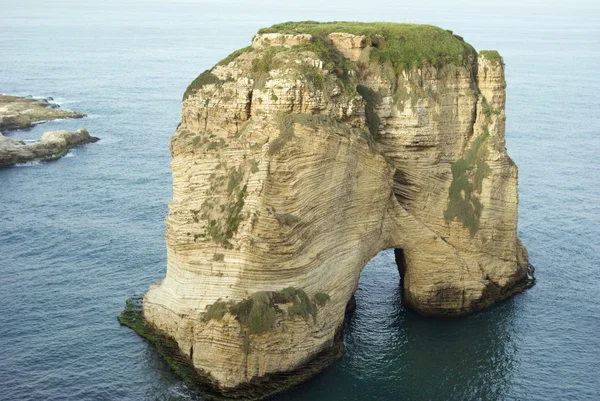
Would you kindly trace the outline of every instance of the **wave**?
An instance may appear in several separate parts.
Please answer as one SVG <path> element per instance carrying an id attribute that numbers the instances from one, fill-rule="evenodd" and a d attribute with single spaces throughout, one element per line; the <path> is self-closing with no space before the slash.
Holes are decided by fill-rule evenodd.
<path id="1" fill-rule="evenodd" d="M 13 166 L 16 167 L 28 167 L 35 166 L 41 164 L 41 161 L 37 160 L 33 160 L 35 161 L 29 161 L 21 163 L 17 163 Z"/>

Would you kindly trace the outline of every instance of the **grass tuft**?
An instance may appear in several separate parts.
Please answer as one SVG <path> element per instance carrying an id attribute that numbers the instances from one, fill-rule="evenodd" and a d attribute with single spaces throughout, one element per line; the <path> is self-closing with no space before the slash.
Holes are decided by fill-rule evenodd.
<path id="1" fill-rule="evenodd" d="M 270 47 L 265 49 L 260 57 L 252 60 L 252 65 L 251 78 L 253 79 L 254 83 L 253 87 L 257 89 L 263 89 L 269 77 L 271 71 L 281 66 L 281 60 L 276 58 L 277 53 L 285 49 L 278 47 Z"/>
<path id="2" fill-rule="evenodd" d="M 227 65 L 241 55 L 247 52 L 253 51 L 253 47 L 251 45 L 244 48 L 236 50 L 229 55 L 218 63 L 217 65 L 225 66 Z"/>
<path id="3" fill-rule="evenodd" d="M 483 50 L 479 51 L 479 56 L 484 58 L 492 62 L 497 63 L 502 63 L 503 60 L 498 51 L 494 50 Z"/>
<path id="4" fill-rule="evenodd" d="M 203 72 L 189 85 L 184 93 L 182 101 L 184 101 L 191 95 L 195 93 L 202 87 L 206 85 L 213 84 L 219 84 L 223 82 L 215 75 L 209 70 Z"/>

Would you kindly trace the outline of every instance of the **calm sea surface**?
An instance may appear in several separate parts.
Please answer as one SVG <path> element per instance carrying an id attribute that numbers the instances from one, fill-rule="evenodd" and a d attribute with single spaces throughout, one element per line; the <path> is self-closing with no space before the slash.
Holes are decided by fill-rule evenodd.
<path id="1" fill-rule="evenodd" d="M 168 142 L 180 117 L 180 99 L 189 81 L 232 51 L 247 45 L 258 28 L 287 20 L 380 20 L 436 24 L 460 34 L 478 49 L 498 49 L 505 58 L 508 84 L 507 149 L 520 168 L 520 236 L 527 247 L 539 282 L 534 288 L 486 312 L 450 321 L 419 317 L 400 306 L 399 277 L 390 251 L 381 252 L 364 270 L 357 295 L 358 309 L 346 325 L 344 358 L 307 383 L 275 399 L 290 400 L 599 400 L 600 394 L 600 13 L 596 5 L 579 2 L 560 8 L 541 1 L 535 6 L 497 4 L 493 9 L 462 1 L 459 7 L 440 2 L 434 7 L 381 2 L 303 1 L 287 7 L 284 1 L 250 5 L 246 2 L 190 1 L 88 2 L 0 0 L 0 93 L 54 97 L 63 107 L 88 113 L 87 119 L 55 121 L 9 135 L 32 140 L 48 130 L 86 128 L 102 141 L 73 150 L 57 162 L 0 169 L 0 400 L 198 400 L 167 367 L 151 346 L 116 320 L 128 297 L 145 292 L 150 283 L 165 276 L 164 219 L 171 194 Z"/>

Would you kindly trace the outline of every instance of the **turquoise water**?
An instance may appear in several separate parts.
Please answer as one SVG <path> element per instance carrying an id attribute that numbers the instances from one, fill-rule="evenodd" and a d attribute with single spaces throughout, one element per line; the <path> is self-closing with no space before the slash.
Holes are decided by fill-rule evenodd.
<path id="1" fill-rule="evenodd" d="M 530 6 L 510 4 L 479 8 L 467 1 L 453 6 L 440 2 L 434 7 L 402 5 L 396 2 L 361 3 L 304 1 L 291 7 L 271 0 L 257 4 L 209 1 L 46 2 L 4 0 L 0 12 L 0 93 L 54 97 L 63 107 L 87 112 L 87 119 L 56 121 L 9 135 L 31 140 L 47 130 L 85 128 L 102 141 L 70 151 L 69 156 L 55 162 L 0 169 L 0 394 L 1 400 L 198 400 L 166 366 L 154 349 L 130 330 L 119 326 L 116 318 L 129 296 L 143 293 L 151 282 L 163 278 L 165 266 L 164 219 L 171 194 L 168 141 L 178 123 L 181 95 L 194 77 L 234 50 L 247 45 L 258 28 L 291 19 L 404 21 L 436 24 L 459 33 L 478 49 L 498 49 L 505 58 L 508 84 L 507 149 L 520 168 L 520 236 L 527 247 L 539 281 L 534 288 L 486 312 L 455 320 L 424 319 L 400 306 L 399 279 L 392 252 L 384 251 L 372 260 L 361 276 L 357 309 L 345 328 L 345 357 L 306 384 L 275 398 L 281 400 L 600 400 L 600 73 L 600 11 L 591 3 L 577 2 L 561 8 L 540 2 Z"/>

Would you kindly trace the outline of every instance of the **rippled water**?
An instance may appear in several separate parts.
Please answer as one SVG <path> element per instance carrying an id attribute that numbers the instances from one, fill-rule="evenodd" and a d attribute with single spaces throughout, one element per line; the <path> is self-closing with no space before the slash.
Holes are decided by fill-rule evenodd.
<path id="1" fill-rule="evenodd" d="M 88 119 L 51 122 L 10 136 L 33 140 L 47 130 L 85 128 L 102 141 L 70 151 L 69 157 L 53 162 L 0 169 L 0 400 L 138 400 L 195 398 L 147 343 L 116 321 L 127 297 L 145 292 L 149 283 L 165 276 L 164 218 L 171 193 L 168 141 L 178 122 L 181 96 L 189 81 L 236 48 L 245 46 L 258 28 L 289 19 L 410 21 L 436 24 L 455 31 L 480 49 L 497 48 L 508 64 L 507 149 L 520 168 L 520 235 L 529 250 L 539 283 L 534 288 L 486 312 L 455 320 L 424 319 L 401 307 L 397 272 L 391 251 L 380 252 L 364 270 L 357 295 L 358 308 L 345 327 L 345 357 L 309 382 L 281 396 L 277 400 L 380 400 L 451 399 L 596 400 L 600 398 L 600 96 L 600 13 L 596 5 L 579 1 L 560 9 L 548 2 L 531 6 L 498 4 L 494 9 L 466 1 L 459 7 L 440 2 L 434 7 L 401 6 L 396 2 L 351 5 L 339 1 L 319 2 L 308 0 L 290 7 L 272 0 L 251 6 L 246 3 L 206 1 L 87 2 L 4 0 L 0 12 L 0 92 L 23 95 L 52 96 L 65 107 L 87 112 Z"/>

